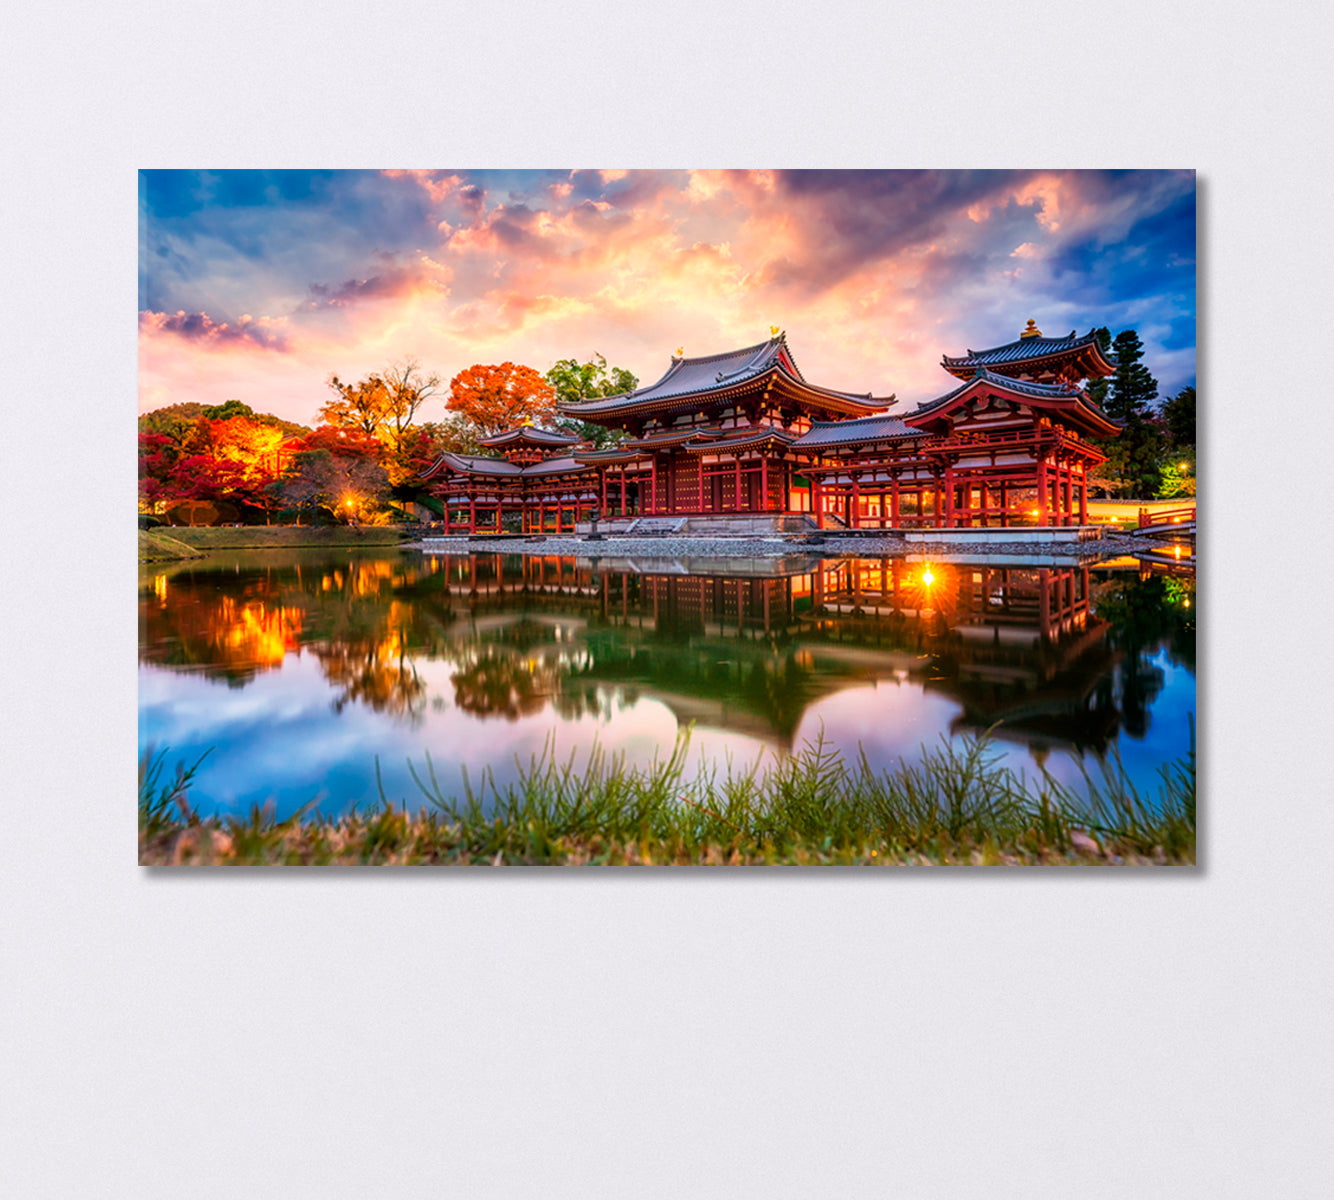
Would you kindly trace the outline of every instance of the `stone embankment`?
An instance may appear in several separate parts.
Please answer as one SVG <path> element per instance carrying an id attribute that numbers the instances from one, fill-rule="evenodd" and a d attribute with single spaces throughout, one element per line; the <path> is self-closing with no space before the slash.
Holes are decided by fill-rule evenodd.
<path id="1" fill-rule="evenodd" d="M 911 542 L 896 534 L 876 532 L 863 535 L 773 535 L 764 537 L 688 536 L 661 535 L 646 537 L 606 535 L 596 540 L 571 534 L 538 536 L 494 535 L 435 537 L 404 546 L 442 554 L 491 552 L 589 557 L 637 556 L 670 557 L 756 558 L 806 554 L 828 557 L 969 557 L 1003 555 L 1033 559 L 1054 556 L 1102 559 L 1145 551 L 1152 544 L 1142 537 L 1105 532 L 1100 540 L 1063 544 L 1008 542 L 985 543 Z"/>

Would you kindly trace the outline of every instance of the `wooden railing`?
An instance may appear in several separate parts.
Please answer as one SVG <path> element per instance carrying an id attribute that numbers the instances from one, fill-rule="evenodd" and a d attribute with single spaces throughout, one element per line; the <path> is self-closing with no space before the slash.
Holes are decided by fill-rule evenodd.
<path id="1" fill-rule="evenodd" d="M 1138 527 L 1143 528 L 1154 525 L 1180 523 L 1196 520 L 1196 505 L 1176 509 L 1152 511 L 1142 506 L 1138 511 Z"/>

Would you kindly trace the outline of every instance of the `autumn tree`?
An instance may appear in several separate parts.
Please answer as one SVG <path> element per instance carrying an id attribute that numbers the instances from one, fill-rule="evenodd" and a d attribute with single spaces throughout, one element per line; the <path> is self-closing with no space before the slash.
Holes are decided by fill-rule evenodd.
<path id="1" fill-rule="evenodd" d="M 154 511 L 158 504 L 171 499 L 171 482 L 173 469 L 181 454 L 179 443 L 163 433 L 140 432 L 138 436 L 139 444 L 139 498 L 141 511 Z"/>
<path id="2" fill-rule="evenodd" d="M 388 477 L 383 467 L 372 455 L 360 453 L 334 453 L 322 447 L 299 451 L 273 490 L 284 502 L 300 511 L 309 511 L 321 507 L 341 517 L 361 519 L 378 506 L 388 486 Z"/>
<path id="3" fill-rule="evenodd" d="M 410 358 L 394 363 L 356 383 L 345 383 L 335 375 L 330 377 L 328 385 L 335 394 L 320 410 L 320 419 L 326 424 L 345 429 L 357 429 L 366 434 L 378 437 L 392 450 L 412 423 L 421 405 L 438 391 L 441 382 L 440 375 L 424 372 L 417 358 Z"/>
<path id="4" fill-rule="evenodd" d="M 465 417 L 481 429 L 486 436 L 527 421 L 537 424 L 550 423 L 556 416 L 556 393 L 552 386 L 533 368 L 509 362 L 496 365 L 473 365 L 451 379 L 447 409 Z"/>
<path id="5" fill-rule="evenodd" d="M 582 363 L 575 359 L 558 360 L 544 376 L 555 392 L 558 404 L 564 405 L 633 391 L 638 383 L 638 378 L 626 369 L 608 366 L 605 357 L 595 352 L 593 360 Z M 622 431 L 614 431 L 600 425 L 566 417 L 559 422 L 559 427 L 577 435 L 599 448 L 623 440 L 627 435 Z"/>

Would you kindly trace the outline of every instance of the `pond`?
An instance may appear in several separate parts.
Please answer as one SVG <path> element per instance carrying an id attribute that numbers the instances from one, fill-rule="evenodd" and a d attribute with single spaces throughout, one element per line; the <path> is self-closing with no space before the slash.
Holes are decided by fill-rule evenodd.
<path id="1" fill-rule="evenodd" d="M 688 727 L 691 760 L 749 764 L 819 737 L 882 768 L 919 757 L 922 747 L 990 730 L 997 755 L 1032 778 L 1044 770 L 1070 785 L 1117 759 L 1140 788 L 1153 790 L 1160 766 L 1184 757 L 1191 744 L 1195 704 L 1195 575 L 1170 558 L 1090 563 L 1075 557 L 1028 562 L 978 556 L 957 560 L 818 558 L 672 560 L 474 554 L 439 557 L 398 549 L 232 551 L 140 571 L 139 752 L 164 753 L 169 767 L 203 758 L 190 797 L 204 815 L 271 803 L 280 818 L 311 801 L 331 817 L 384 796 L 415 809 L 425 803 L 407 764 L 424 774 L 428 756 L 443 790 L 459 794 L 463 768 L 475 782 L 487 767 L 502 784 L 551 742 L 563 757 L 598 745 L 637 763 L 664 756 Z"/>

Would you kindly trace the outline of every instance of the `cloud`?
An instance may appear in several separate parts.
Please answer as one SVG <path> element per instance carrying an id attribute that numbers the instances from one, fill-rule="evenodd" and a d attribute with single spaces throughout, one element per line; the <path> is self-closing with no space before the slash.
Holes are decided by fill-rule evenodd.
<path id="1" fill-rule="evenodd" d="M 282 318 L 256 318 L 244 313 L 234 322 L 216 322 L 205 312 L 188 314 L 181 310 L 173 314 L 141 310 L 139 317 L 140 336 L 168 335 L 206 346 L 247 346 L 282 352 L 288 349 L 286 323 Z"/>
<path id="2" fill-rule="evenodd" d="M 312 380 L 297 390 L 293 372 L 267 387 L 257 371 L 230 385 L 218 379 L 219 356 L 212 358 L 207 387 L 229 387 L 258 407 L 309 402 L 330 372 L 354 379 L 410 352 L 448 377 L 474 362 L 514 360 L 545 370 L 555 359 L 601 352 L 646 380 L 660 375 L 676 345 L 706 354 L 762 340 L 773 323 L 786 329 L 809 379 L 829 386 L 923 400 L 948 388 L 939 355 L 1013 339 L 1030 315 L 1047 332 L 1140 323 L 1149 349 L 1184 383 L 1194 379 L 1194 179 L 1190 172 L 986 171 L 478 171 L 444 170 L 325 173 L 307 180 L 264 173 L 169 174 L 142 197 L 141 289 L 144 339 L 181 350 L 281 346 Z M 204 374 L 158 355 L 146 370 L 145 388 L 204 387 Z M 282 314 L 246 324 L 217 313 Z"/>

